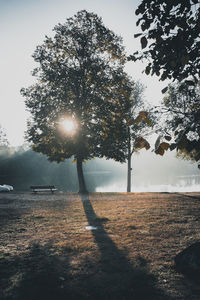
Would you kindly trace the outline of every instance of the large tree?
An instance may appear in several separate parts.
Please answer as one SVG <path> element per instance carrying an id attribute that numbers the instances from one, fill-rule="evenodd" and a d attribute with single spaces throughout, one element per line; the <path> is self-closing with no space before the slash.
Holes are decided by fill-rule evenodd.
<path id="1" fill-rule="evenodd" d="M 170 79 L 181 81 L 186 79 L 197 83 L 199 79 L 200 69 L 200 41 L 199 37 L 200 31 L 200 4 L 198 0 L 142 0 L 135 13 L 139 16 L 138 20 L 136 24 L 141 27 L 142 33 L 135 34 L 135 38 L 140 37 L 142 51 L 133 54 L 130 59 L 134 60 L 147 59 L 147 64 L 145 70 L 146 74 L 155 74 L 159 76 L 161 80 Z"/>
<path id="2" fill-rule="evenodd" d="M 28 125 L 27 138 L 33 145 L 33 150 L 46 154 L 50 160 L 59 162 L 73 156 L 77 163 L 77 169 L 79 184 L 79 192 L 85 192 L 86 188 L 82 165 L 84 161 L 96 157 L 102 157 L 111 158 L 123 162 L 126 158 L 126 125 L 123 117 L 130 108 L 130 96 L 133 85 L 124 71 L 125 56 L 121 38 L 104 26 L 101 19 L 95 14 L 84 10 L 77 13 L 74 17 L 67 19 L 64 24 L 58 24 L 54 29 L 55 37 L 46 37 L 42 45 L 38 46 L 33 55 L 34 60 L 40 65 L 32 73 L 36 78 L 36 83 L 28 88 L 21 91 L 26 98 L 26 106 L 33 116 Z M 62 125 L 64 121 L 73 130 L 64 132 Z"/>

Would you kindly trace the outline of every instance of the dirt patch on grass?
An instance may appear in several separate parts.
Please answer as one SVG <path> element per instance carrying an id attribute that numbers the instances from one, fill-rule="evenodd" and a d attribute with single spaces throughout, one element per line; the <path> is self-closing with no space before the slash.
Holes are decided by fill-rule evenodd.
<path id="1" fill-rule="evenodd" d="M 73 193 L 53 194 L 10 194 L 0 194 L 0 299 L 4 300 L 47 299 L 115 299 L 200 299 L 200 282 L 192 280 L 176 272 L 174 268 L 174 258 L 176 254 L 189 245 L 200 240 L 200 193 L 129 193 L 93 193 L 83 196 Z M 93 230 L 87 230 L 86 226 L 92 226 Z"/>

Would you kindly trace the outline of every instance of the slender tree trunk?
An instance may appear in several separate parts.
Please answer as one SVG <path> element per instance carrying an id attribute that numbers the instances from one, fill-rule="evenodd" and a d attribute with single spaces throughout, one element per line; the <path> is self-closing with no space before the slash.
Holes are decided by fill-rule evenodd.
<path id="1" fill-rule="evenodd" d="M 128 138 L 128 158 L 127 173 L 127 192 L 131 192 L 131 169 L 132 171 L 131 164 L 131 143 L 130 132 L 130 128 L 128 128 L 129 137 Z"/>
<path id="2" fill-rule="evenodd" d="M 131 153 L 128 158 L 128 163 L 127 178 L 127 192 L 131 192 L 131 170 L 132 172 L 131 163 Z"/>
<path id="3" fill-rule="evenodd" d="M 81 157 L 78 157 L 77 160 L 77 171 L 79 186 L 79 193 L 87 193 L 87 190 L 84 178 L 82 163 L 83 165 L 83 161 Z"/>

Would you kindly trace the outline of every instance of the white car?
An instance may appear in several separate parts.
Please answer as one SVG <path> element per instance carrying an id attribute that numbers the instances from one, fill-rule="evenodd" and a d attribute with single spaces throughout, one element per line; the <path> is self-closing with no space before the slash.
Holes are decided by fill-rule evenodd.
<path id="1" fill-rule="evenodd" d="M 0 192 L 6 192 L 13 191 L 13 187 L 9 185 L 5 184 L 4 185 L 0 185 Z"/>

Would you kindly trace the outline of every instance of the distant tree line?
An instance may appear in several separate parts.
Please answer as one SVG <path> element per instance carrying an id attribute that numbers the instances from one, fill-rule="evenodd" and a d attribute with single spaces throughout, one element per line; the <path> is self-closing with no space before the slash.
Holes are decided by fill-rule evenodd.
<path id="1" fill-rule="evenodd" d="M 37 153 L 30 149 L 25 151 L 22 146 L 18 151 L 8 147 L 5 147 L 0 149 L 0 185 L 5 184 L 13 185 L 15 191 L 30 191 L 30 185 L 55 185 L 59 191 L 72 192 L 76 192 L 78 188 L 78 183 L 75 164 L 72 161 L 72 159 L 68 159 L 59 164 L 55 162 L 49 162 L 45 155 Z M 113 181 L 116 175 L 116 173 L 110 165 L 103 162 L 93 160 L 85 166 L 86 175 L 85 177 L 87 185 L 90 191 L 94 191 L 97 187 L 106 185 Z"/>

